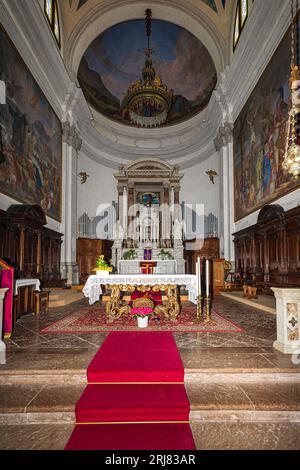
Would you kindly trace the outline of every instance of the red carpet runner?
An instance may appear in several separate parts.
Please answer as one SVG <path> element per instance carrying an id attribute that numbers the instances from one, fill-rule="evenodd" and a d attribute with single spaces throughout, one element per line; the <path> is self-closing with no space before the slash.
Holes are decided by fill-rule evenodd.
<path id="1" fill-rule="evenodd" d="M 184 370 L 172 333 L 166 332 L 114 332 L 109 334 L 89 366 L 87 372 L 88 384 L 76 405 L 76 426 L 66 446 L 66 450 L 196 450 L 189 422 L 190 404 L 183 384 Z"/>

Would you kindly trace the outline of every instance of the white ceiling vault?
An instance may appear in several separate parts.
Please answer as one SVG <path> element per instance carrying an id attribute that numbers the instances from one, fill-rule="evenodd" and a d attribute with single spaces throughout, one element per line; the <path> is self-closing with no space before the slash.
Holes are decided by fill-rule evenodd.
<path id="1" fill-rule="evenodd" d="M 152 0 L 147 2 L 139 0 L 88 0 L 78 9 L 79 0 L 58 0 L 61 24 L 61 51 L 57 47 L 44 15 L 44 0 L 25 0 L 21 2 L 17 0 L 0 0 L 3 7 L 3 23 L 50 102 L 62 120 L 68 120 L 79 129 L 83 141 L 82 152 L 90 158 L 108 167 L 116 168 L 121 164 L 127 164 L 139 158 L 159 158 L 171 164 L 178 164 L 183 168 L 190 167 L 206 159 L 215 153 L 214 142 L 218 128 L 226 119 L 230 119 L 231 108 L 227 101 L 228 85 L 232 87 L 229 66 L 232 59 L 232 33 L 236 0 L 227 0 L 225 9 L 221 0 L 214 0 L 219 12 L 215 12 L 204 0 Z M 184 122 L 157 129 L 140 129 L 124 125 L 113 121 L 91 109 L 87 103 L 77 81 L 77 72 L 82 57 L 87 47 L 101 32 L 118 23 L 132 19 L 143 19 L 145 8 L 151 8 L 155 19 L 166 20 L 186 29 L 196 36 L 206 47 L 214 61 L 218 77 L 216 88 L 208 105 L 203 111 Z M 255 21 L 259 18 L 259 8 L 256 8 Z M 234 55 L 238 57 L 241 43 Z M 248 92 L 247 86 L 240 96 Z M 280 0 L 271 0 L 279 5 Z M 31 9 L 26 7 L 26 3 L 31 5 Z M 247 31 L 242 34 L 247 38 Z M 253 2 L 254 7 L 260 3 Z"/>

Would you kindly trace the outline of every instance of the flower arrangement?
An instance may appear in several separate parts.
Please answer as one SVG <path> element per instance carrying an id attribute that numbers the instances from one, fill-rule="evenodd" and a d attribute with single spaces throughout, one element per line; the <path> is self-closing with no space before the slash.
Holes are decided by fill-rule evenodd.
<path id="1" fill-rule="evenodd" d="M 143 318 L 148 316 L 148 317 L 152 315 L 154 312 L 152 308 L 146 307 L 134 307 L 136 308 L 132 308 L 131 313 L 132 317 L 136 318 L 137 317 Z"/>
<path id="2" fill-rule="evenodd" d="M 172 254 L 168 251 L 163 249 L 161 249 L 159 254 L 158 256 L 162 259 L 164 260 L 169 259 L 173 259 L 173 258 Z"/>
<path id="3" fill-rule="evenodd" d="M 135 250 L 133 249 L 131 249 L 127 251 L 123 254 L 123 259 L 126 260 L 135 259 L 137 258 L 137 254 Z"/>
<path id="4" fill-rule="evenodd" d="M 100 255 L 97 260 L 96 263 L 96 268 L 93 269 L 93 271 L 105 271 L 112 272 L 112 267 L 110 267 L 106 261 L 105 262 L 104 255 Z"/>

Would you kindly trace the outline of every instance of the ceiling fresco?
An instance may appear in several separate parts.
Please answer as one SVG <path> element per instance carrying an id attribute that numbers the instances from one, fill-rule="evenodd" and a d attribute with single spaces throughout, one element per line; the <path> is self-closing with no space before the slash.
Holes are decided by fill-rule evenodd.
<path id="1" fill-rule="evenodd" d="M 127 110 L 121 105 L 130 85 L 141 77 L 145 61 L 145 50 L 147 46 L 145 30 L 145 24 L 143 20 L 135 20 L 121 23 L 110 28 L 98 36 L 91 44 L 83 55 L 78 72 L 78 81 L 89 104 L 97 111 L 109 118 L 122 123 L 130 125 Z M 164 21 L 152 20 L 152 27 L 151 46 L 153 50 L 153 61 L 156 72 L 162 79 L 169 89 L 173 89 L 174 95 L 172 107 L 165 125 L 175 124 L 191 117 L 200 112 L 208 103 L 217 82 L 217 73 L 212 59 L 204 45 L 188 31 L 176 25 Z"/>

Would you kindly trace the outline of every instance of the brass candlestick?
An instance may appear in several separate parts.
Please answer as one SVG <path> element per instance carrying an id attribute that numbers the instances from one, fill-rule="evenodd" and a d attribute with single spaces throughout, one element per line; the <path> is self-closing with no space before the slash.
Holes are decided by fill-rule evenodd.
<path id="1" fill-rule="evenodd" d="M 202 313 L 203 315 L 202 303 L 203 297 L 200 295 L 198 295 L 197 298 L 197 319 L 198 321 L 202 321 Z"/>
<path id="2" fill-rule="evenodd" d="M 210 322 L 211 320 L 211 296 L 208 295 L 206 298 L 206 317 L 205 322 Z"/>

